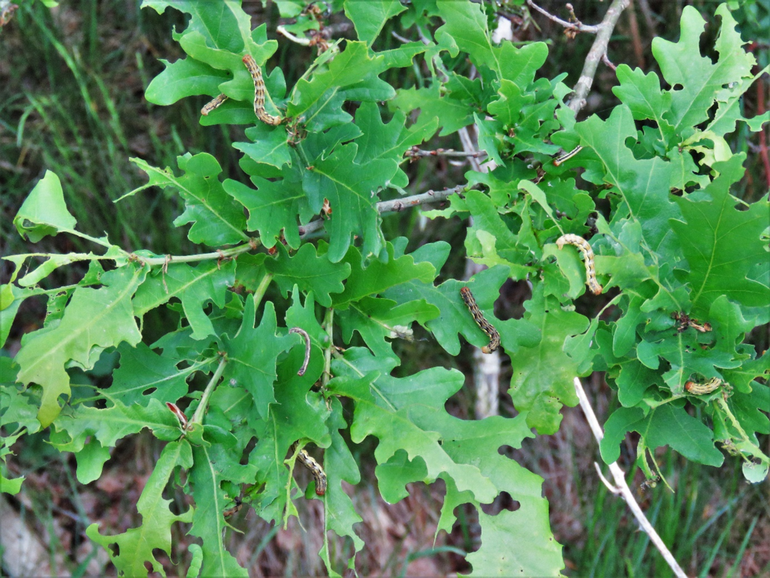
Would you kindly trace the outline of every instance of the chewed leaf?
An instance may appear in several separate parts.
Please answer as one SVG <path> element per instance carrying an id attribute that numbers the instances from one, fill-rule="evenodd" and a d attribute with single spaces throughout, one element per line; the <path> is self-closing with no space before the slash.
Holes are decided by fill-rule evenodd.
<path id="1" fill-rule="evenodd" d="M 44 177 L 38 182 L 20 208 L 13 221 L 19 234 L 33 242 L 37 242 L 48 235 L 55 235 L 63 231 L 73 231 L 77 221 L 67 210 L 59 177 L 51 171 L 46 171 Z"/>

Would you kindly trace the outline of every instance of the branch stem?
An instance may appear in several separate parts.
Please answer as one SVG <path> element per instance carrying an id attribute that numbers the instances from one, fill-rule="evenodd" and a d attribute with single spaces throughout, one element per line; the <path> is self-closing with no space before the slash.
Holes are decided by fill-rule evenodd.
<path id="1" fill-rule="evenodd" d="M 621 495 L 641 527 L 650 538 L 676 576 L 680 578 L 688 578 L 642 511 L 631 490 L 626 482 L 624 473 L 615 461 L 608 466 L 616 485 L 612 486 L 601 474 L 598 464 L 594 463 L 602 480 L 612 493 Z M 579 378 L 575 376 L 574 384 L 581 408 L 597 441 L 601 442 L 603 438 L 603 432 Z"/>

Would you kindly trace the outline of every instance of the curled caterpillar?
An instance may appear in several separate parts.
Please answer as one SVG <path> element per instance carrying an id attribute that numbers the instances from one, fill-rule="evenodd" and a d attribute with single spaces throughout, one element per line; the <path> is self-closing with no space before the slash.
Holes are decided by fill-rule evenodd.
<path id="1" fill-rule="evenodd" d="M 225 102 L 229 98 L 224 94 L 220 94 L 215 98 L 202 107 L 201 111 L 200 111 L 203 116 L 206 116 Z"/>
<path id="2" fill-rule="evenodd" d="M 688 380 L 685 385 L 685 390 L 692 395 L 703 395 L 711 393 L 720 387 L 723 383 L 719 378 L 712 378 L 712 379 L 702 384 L 696 383 Z"/>
<path id="3" fill-rule="evenodd" d="M 298 376 L 303 376 L 307 368 L 310 359 L 311 349 L 311 345 L 309 336 L 307 332 L 302 329 L 298 327 L 294 327 L 289 329 L 289 333 L 296 333 L 300 334 L 303 338 L 305 343 L 305 356 L 304 361 L 300 369 L 297 373 Z"/>
<path id="4" fill-rule="evenodd" d="M 500 343 L 500 336 L 497 330 L 487 321 L 477 305 L 474 297 L 468 287 L 462 287 L 460 293 L 462 298 L 472 315 L 476 324 L 490 337 L 490 344 L 481 348 L 482 352 L 486 354 L 491 353 L 499 347 Z"/>
<path id="5" fill-rule="evenodd" d="M 316 495 L 322 496 L 326 493 L 327 487 L 327 477 L 321 465 L 303 449 L 299 449 L 298 458 L 303 465 L 311 472 L 315 480 L 316 485 L 315 490 Z M 296 450 L 296 442 L 292 446 L 292 451 Z"/>
<path id="6" fill-rule="evenodd" d="M 654 477 L 645 480 L 639 487 L 640 491 L 644 492 L 650 489 L 654 489 L 661 480 L 660 476 L 656 474 Z"/>
<path id="7" fill-rule="evenodd" d="M 255 87 L 254 111 L 259 120 L 269 125 L 277 125 L 281 123 L 283 119 L 281 117 L 269 115 L 264 108 L 266 91 L 261 70 L 251 55 L 245 55 L 242 60 L 252 77 Z"/>
<path id="8" fill-rule="evenodd" d="M 240 497 L 236 497 L 234 501 L 236 505 L 223 511 L 223 515 L 225 518 L 230 517 L 236 514 L 243 506 L 242 501 Z"/>
<path id="9" fill-rule="evenodd" d="M 586 284 L 591 291 L 597 295 L 602 294 L 603 288 L 597 281 L 596 276 L 594 258 L 594 253 L 589 243 L 583 238 L 573 234 L 565 234 L 556 240 L 557 247 L 561 250 L 565 244 L 570 244 L 576 246 L 580 251 L 584 260 L 586 272 Z"/>

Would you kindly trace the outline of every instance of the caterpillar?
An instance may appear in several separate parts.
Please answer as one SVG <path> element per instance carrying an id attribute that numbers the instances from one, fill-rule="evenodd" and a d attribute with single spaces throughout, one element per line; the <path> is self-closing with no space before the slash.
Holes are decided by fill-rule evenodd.
<path id="1" fill-rule="evenodd" d="M 594 253 L 589 243 L 583 238 L 573 234 L 566 234 L 557 239 L 556 243 L 557 247 L 561 250 L 565 244 L 570 244 L 576 246 L 580 251 L 583 257 L 586 271 L 586 284 L 593 293 L 597 295 L 602 294 L 603 288 L 597 281 L 596 276 L 594 258 Z"/>
<path id="2" fill-rule="evenodd" d="M 303 465 L 311 472 L 315 480 L 316 485 L 315 490 L 316 495 L 321 496 L 325 495 L 327 488 L 327 477 L 321 465 L 303 449 L 299 449 L 298 458 Z M 297 441 L 292 446 L 292 451 L 296 451 Z"/>
<path id="3" fill-rule="evenodd" d="M 691 318 L 686 313 L 673 312 L 672 318 L 677 321 L 677 332 L 680 333 L 684 332 L 689 327 L 691 327 L 702 333 L 713 331 L 710 323 L 706 322 L 701 324 L 699 321 Z"/>
<path id="4" fill-rule="evenodd" d="M 258 119 L 269 125 L 277 125 L 281 123 L 283 119 L 281 117 L 269 115 L 264 108 L 266 91 L 261 70 L 251 55 L 245 55 L 242 60 L 252 77 L 255 87 L 254 111 Z"/>
<path id="5" fill-rule="evenodd" d="M 712 379 L 702 384 L 696 383 L 692 381 L 687 381 L 685 385 L 685 390 L 692 395 L 703 395 L 711 393 L 720 387 L 723 382 L 718 378 L 712 378 Z"/>
<path id="6" fill-rule="evenodd" d="M 579 145 L 572 150 L 553 160 L 553 165 L 558 166 L 565 162 L 571 158 L 579 153 L 583 148 L 583 147 Z"/>
<path id="7" fill-rule="evenodd" d="M 472 315 L 477 325 L 489 336 L 490 340 L 489 344 L 481 348 L 482 352 L 486 354 L 490 354 L 500 346 L 500 336 L 497 330 L 487 321 L 477 305 L 474 297 L 468 287 L 461 287 L 460 292 L 462 298 Z"/>
<path id="8" fill-rule="evenodd" d="M 236 514 L 241 509 L 243 505 L 242 501 L 240 497 L 236 497 L 234 501 L 236 505 L 223 511 L 223 516 L 226 518 L 230 517 Z"/>
<path id="9" fill-rule="evenodd" d="M 645 480 L 639 487 L 640 491 L 644 492 L 650 489 L 654 489 L 661 480 L 660 476 L 656 474 L 656 475 L 651 478 Z"/>
<path id="10" fill-rule="evenodd" d="M 305 343 L 305 356 L 304 361 L 300 369 L 297 373 L 298 376 L 303 376 L 307 368 L 310 359 L 311 349 L 311 345 L 309 336 L 307 332 L 302 329 L 298 327 L 294 327 L 289 329 L 288 333 L 296 333 L 300 334 L 303 338 Z"/>
<path id="11" fill-rule="evenodd" d="M 229 98 L 224 94 L 220 94 L 215 98 L 202 107 L 201 111 L 200 111 L 203 116 L 206 116 L 225 102 Z"/>

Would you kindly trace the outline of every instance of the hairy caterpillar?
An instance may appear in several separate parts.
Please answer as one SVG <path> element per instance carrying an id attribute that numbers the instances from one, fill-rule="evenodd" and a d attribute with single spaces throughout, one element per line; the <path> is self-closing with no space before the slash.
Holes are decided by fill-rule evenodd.
<path id="1" fill-rule="evenodd" d="M 259 120 L 269 125 L 277 125 L 281 123 L 283 119 L 281 117 L 269 115 L 264 108 L 266 90 L 261 70 L 251 55 L 245 55 L 242 60 L 252 77 L 255 87 L 254 111 Z"/>
<path id="2" fill-rule="evenodd" d="M 307 453 L 304 449 L 299 449 L 298 458 L 303 465 L 311 472 L 315 480 L 316 486 L 315 491 L 318 496 L 322 496 L 326 493 L 327 487 L 327 478 L 323 469 L 317 461 Z M 292 446 L 292 451 L 295 451 L 297 444 L 296 442 Z"/>
<path id="3" fill-rule="evenodd" d="M 215 98 L 202 107 L 201 111 L 200 111 L 203 116 L 206 116 L 225 102 L 229 98 L 224 94 L 220 94 Z"/>
<path id="4" fill-rule="evenodd" d="M 583 238 L 573 234 L 566 234 L 557 239 L 556 243 L 557 247 L 561 250 L 565 244 L 570 244 L 576 246 L 580 251 L 584 260 L 586 272 L 586 283 L 589 288 L 594 294 L 598 295 L 602 293 L 603 287 L 597 282 L 596 277 L 593 251 L 589 243 Z"/>
<path id="5" fill-rule="evenodd" d="M 576 155 L 581 151 L 583 147 L 579 145 L 569 152 L 553 160 L 553 165 L 558 166 L 565 162 L 571 158 Z"/>
<path id="6" fill-rule="evenodd" d="M 297 327 L 290 328 L 288 333 L 296 333 L 300 334 L 303 338 L 305 343 L 305 356 L 304 361 L 300 369 L 298 370 L 297 375 L 300 376 L 304 375 L 308 365 L 310 359 L 311 349 L 311 345 L 309 336 L 307 332 L 302 329 Z"/>
<path id="7" fill-rule="evenodd" d="M 490 338 L 490 344 L 481 348 L 482 352 L 487 354 L 491 353 L 499 347 L 500 343 L 500 336 L 497 330 L 487 321 L 477 305 L 474 297 L 468 287 L 462 287 L 460 291 L 461 296 L 477 324 Z"/>
<path id="8" fill-rule="evenodd" d="M 712 378 L 712 379 L 702 384 L 696 383 L 688 380 L 685 385 L 685 390 L 692 395 L 703 395 L 711 393 L 720 387 L 723 382 L 718 378 Z"/>

